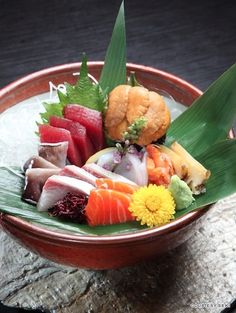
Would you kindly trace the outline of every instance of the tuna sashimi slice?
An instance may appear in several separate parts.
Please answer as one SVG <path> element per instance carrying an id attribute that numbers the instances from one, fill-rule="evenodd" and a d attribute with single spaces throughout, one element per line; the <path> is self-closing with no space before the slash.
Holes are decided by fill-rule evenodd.
<path id="1" fill-rule="evenodd" d="M 107 178 L 116 181 L 118 181 L 133 185 L 137 186 L 135 183 L 121 175 L 115 173 L 107 170 L 100 166 L 95 163 L 84 164 L 83 169 L 84 169 L 90 173 L 98 178 Z"/>
<path id="2" fill-rule="evenodd" d="M 50 125 L 52 126 L 66 129 L 70 131 L 72 138 L 77 147 L 80 152 L 81 157 L 83 164 L 85 163 L 90 156 L 94 154 L 94 149 L 90 139 L 87 133 L 87 131 L 85 127 L 78 122 L 73 121 L 69 119 L 59 117 L 55 116 L 51 116 L 50 119 Z"/>
<path id="3" fill-rule="evenodd" d="M 131 195 L 114 190 L 106 189 L 96 189 L 91 191 L 88 202 L 87 206 L 85 208 L 85 213 L 88 222 L 90 226 L 104 225 L 108 225 L 127 222 L 135 219 L 131 213 L 128 209 L 131 201 Z"/>
<path id="4" fill-rule="evenodd" d="M 102 113 L 95 110 L 84 107 L 80 105 L 70 104 L 71 105 L 67 105 L 64 109 L 64 114 L 65 118 L 78 122 L 84 126 L 85 126 L 89 136 L 96 151 L 101 150 L 104 146 L 103 124 L 102 121 Z"/>
<path id="5" fill-rule="evenodd" d="M 95 184 L 97 177 L 88 172 L 82 168 L 78 167 L 74 165 L 68 165 L 63 169 L 62 169 L 59 175 L 71 177 L 82 180 L 91 184 L 95 186 Z"/>
<path id="6" fill-rule="evenodd" d="M 44 125 L 39 125 L 40 142 L 45 143 L 56 143 L 66 141 L 68 142 L 68 158 L 71 163 L 76 165 L 79 166 L 82 164 L 81 159 L 79 152 L 79 151 L 74 143 L 74 142 L 69 131 L 65 129 L 61 128 L 54 127 L 50 125 Z"/>
<path id="7" fill-rule="evenodd" d="M 70 177 L 55 175 L 54 175 L 47 179 L 47 180 L 44 186 L 39 200 L 37 206 L 38 211 L 46 211 L 50 208 L 54 206 L 56 202 L 64 198 L 67 193 L 78 195 L 82 194 L 89 195 L 92 189 L 93 191 L 94 187 L 94 186 L 86 182 Z"/>

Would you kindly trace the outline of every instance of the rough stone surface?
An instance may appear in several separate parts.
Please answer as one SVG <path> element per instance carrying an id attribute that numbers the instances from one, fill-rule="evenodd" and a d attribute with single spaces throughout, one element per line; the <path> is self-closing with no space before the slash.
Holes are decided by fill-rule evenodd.
<path id="1" fill-rule="evenodd" d="M 5 305 L 10 306 L 28 308 L 38 308 L 55 313 L 75 313 L 79 312 L 96 313 L 124 312 L 139 313 L 159 312 L 164 313 L 193 313 L 197 312 L 218 313 L 236 298 L 236 194 L 217 204 L 212 208 L 194 236 L 178 248 L 164 256 L 158 258 L 154 261 L 144 263 L 136 266 L 117 270 L 99 271 L 78 270 L 58 265 L 37 256 L 24 249 L 3 233 L 0 233 L 1 244 L 0 249 L 0 299 Z"/>

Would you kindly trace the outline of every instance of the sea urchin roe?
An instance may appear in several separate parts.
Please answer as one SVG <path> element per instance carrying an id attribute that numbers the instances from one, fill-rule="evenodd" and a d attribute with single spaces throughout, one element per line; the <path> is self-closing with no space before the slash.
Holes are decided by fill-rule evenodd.
<path id="1" fill-rule="evenodd" d="M 119 85 L 112 90 L 109 95 L 108 107 L 105 116 L 105 126 L 109 137 L 114 140 L 119 141 L 125 141 L 128 135 L 129 140 L 142 146 L 157 140 L 165 134 L 170 123 L 170 113 L 163 98 L 157 93 L 149 90 L 143 87 L 137 86 L 133 87 L 126 85 Z"/>
<path id="2" fill-rule="evenodd" d="M 88 196 L 82 194 L 80 195 L 74 195 L 70 193 L 66 193 L 68 194 L 64 197 L 64 199 L 58 201 L 53 207 L 49 209 L 49 215 L 63 219 L 65 219 L 80 223 L 85 223 L 86 221 L 86 217 L 84 213 L 84 209 L 87 204 L 88 200 Z"/>
<path id="3" fill-rule="evenodd" d="M 136 220 L 141 222 L 141 226 L 145 224 L 150 227 L 163 225 L 169 222 L 174 218 L 175 210 L 175 203 L 170 191 L 163 186 L 151 185 L 139 188 L 132 196 L 131 205 L 130 203 L 129 209 L 133 216 L 135 216 Z"/>

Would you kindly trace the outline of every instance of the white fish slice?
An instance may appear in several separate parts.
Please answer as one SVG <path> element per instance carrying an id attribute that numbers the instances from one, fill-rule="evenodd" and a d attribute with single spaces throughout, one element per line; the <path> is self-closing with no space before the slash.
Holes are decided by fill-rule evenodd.
<path id="1" fill-rule="evenodd" d="M 72 177 L 86 182 L 91 184 L 95 186 L 97 184 L 95 184 L 97 177 L 93 175 L 84 169 L 74 165 L 66 165 L 65 168 L 60 171 L 59 175 L 64 176 Z"/>
<path id="2" fill-rule="evenodd" d="M 47 211 L 47 210 L 55 205 L 57 201 L 62 200 L 65 196 L 69 192 L 76 195 L 82 194 L 89 195 L 91 190 L 95 187 L 86 182 L 70 177 L 65 176 L 53 175 L 47 180 L 44 186 L 38 203 L 37 206 L 38 211 Z"/>
<path id="3" fill-rule="evenodd" d="M 124 182 L 133 185 L 137 185 L 137 184 L 130 180 L 126 178 L 125 177 L 110 171 L 109 171 L 94 163 L 88 163 L 90 164 L 85 164 L 83 167 L 86 171 L 99 178 L 107 178 L 116 181 Z"/>

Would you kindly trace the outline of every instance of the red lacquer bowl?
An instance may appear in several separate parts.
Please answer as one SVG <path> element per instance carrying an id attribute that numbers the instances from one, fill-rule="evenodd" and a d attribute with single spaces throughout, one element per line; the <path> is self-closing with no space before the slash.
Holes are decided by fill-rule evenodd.
<path id="1" fill-rule="evenodd" d="M 30 250 L 44 257 L 56 262 L 67 265 L 77 267 L 82 267 L 94 269 L 108 269 L 126 266 L 154 257 L 167 251 L 179 245 L 188 239 L 196 230 L 198 226 L 199 220 L 206 212 L 208 208 L 204 208 L 181 217 L 162 227 L 138 231 L 138 232 L 115 235 L 103 236 L 88 236 L 62 233 L 49 230 L 32 224 L 22 219 L 4 214 L 0 214 L 0 223 L 4 231 L 5 231 L 21 244 Z M 37 72 L 18 80 L 7 86 L 0 91 L 0 112 L 28 98 L 48 91 L 48 82 L 52 80 L 55 85 L 66 81 L 70 83 L 75 83 L 75 78 L 72 74 L 79 71 L 80 67 L 80 63 L 73 63 L 54 67 Z M 201 94 L 200 90 L 179 78 L 167 73 L 148 67 L 132 64 L 127 65 L 128 72 L 135 71 L 138 79 L 143 85 L 150 89 L 156 88 L 164 90 L 174 97 L 175 100 L 188 106 Z M 89 62 L 89 72 L 98 79 L 103 63 L 101 62 Z"/>

